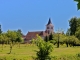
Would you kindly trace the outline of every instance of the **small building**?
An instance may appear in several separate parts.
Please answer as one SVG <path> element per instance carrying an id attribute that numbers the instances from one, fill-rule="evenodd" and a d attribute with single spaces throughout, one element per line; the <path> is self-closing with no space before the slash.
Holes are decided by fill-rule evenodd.
<path id="1" fill-rule="evenodd" d="M 26 36 L 25 35 L 24 43 L 30 42 L 32 39 L 36 39 L 38 37 L 36 35 L 38 34 L 40 36 L 44 39 L 44 37 L 50 35 L 48 34 L 54 33 L 54 27 L 52 23 L 50 17 L 49 20 L 46 26 L 46 27 L 45 31 L 38 31 L 28 32 Z"/>

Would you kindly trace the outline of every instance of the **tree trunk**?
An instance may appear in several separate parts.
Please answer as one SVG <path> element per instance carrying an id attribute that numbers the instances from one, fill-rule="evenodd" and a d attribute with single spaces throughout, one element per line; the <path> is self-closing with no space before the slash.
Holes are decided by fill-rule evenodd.
<path id="1" fill-rule="evenodd" d="M 3 42 L 2 44 L 2 51 L 3 49 Z"/>
<path id="2" fill-rule="evenodd" d="M 66 43 L 66 44 L 68 48 L 68 43 Z"/>
<path id="3" fill-rule="evenodd" d="M 10 54 L 12 51 L 12 44 L 10 44 Z"/>
<path id="4" fill-rule="evenodd" d="M 20 42 L 19 44 L 19 49 L 20 47 Z"/>

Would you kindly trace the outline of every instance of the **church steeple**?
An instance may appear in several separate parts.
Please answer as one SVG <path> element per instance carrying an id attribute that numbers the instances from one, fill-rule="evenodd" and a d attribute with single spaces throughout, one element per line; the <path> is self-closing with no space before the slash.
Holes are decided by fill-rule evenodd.
<path id="1" fill-rule="evenodd" d="M 49 34 L 53 33 L 54 29 L 53 27 L 54 27 L 52 23 L 50 17 L 49 20 L 46 26 L 46 30 L 48 34 Z"/>
<path id="2" fill-rule="evenodd" d="M 47 25 L 52 24 L 50 17 Z"/>

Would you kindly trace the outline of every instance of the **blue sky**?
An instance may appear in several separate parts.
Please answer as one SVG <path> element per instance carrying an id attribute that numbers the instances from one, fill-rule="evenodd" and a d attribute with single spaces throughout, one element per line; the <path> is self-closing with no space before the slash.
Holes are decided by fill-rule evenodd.
<path id="1" fill-rule="evenodd" d="M 10 30 L 14 30 L 21 29 L 24 34 L 27 34 L 28 31 L 36 31 L 45 30 L 45 27 L 47 23 L 49 18 L 51 18 L 52 22 L 54 26 L 54 31 L 56 31 L 59 29 L 57 28 L 62 29 L 65 31 L 69 28 L 68 20 L 73 17 L 75 16 L 80 17 L 80 11 L 77 10 L 77 6 L 76 5 L 77 3 L 72 0 L 0 0 L 0 24 L 2 25 L 2 29 L 5 33 L 8 29 Z"/>

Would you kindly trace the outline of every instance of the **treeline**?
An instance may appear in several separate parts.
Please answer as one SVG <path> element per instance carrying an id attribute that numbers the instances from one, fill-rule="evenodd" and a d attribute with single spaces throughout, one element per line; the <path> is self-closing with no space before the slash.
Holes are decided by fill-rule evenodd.
<path id="1" fill-rule="evenodd" d="M 12 50 L 12 47 L 17 43 L 19 46 L 20 48 L 20 43 L 24 41 L 22 38 L 22 34 L 20 29 L 16 30 L 18 31 L 13 31 L 9 30 L 6 32 L 2 32 L 0 28 L 1 33 L 0 31 L 0 43 L 2 46 L 2 51 L 3 49 L 4 44 L 6 44 L 10 45 L 10 54 Z"/>
<path id="2" fill-rule="evenodd" d="M 49 41 L 55 45 L 57 45 L 58 48 L 60 44 L 61 45 L 66 44 L 67 48 L 69 46 L 80 46 L 80 18 L 74 17 L 69 20 L 69 24 L 70 28 L 69 27 L 66 33 L 63 33 L 63 31 L 59 33 L 55 32 L 57 33 L 51 34 L 48 36 L 46 36 L 44 40 L 47 42 L 48 41 Z"/>

